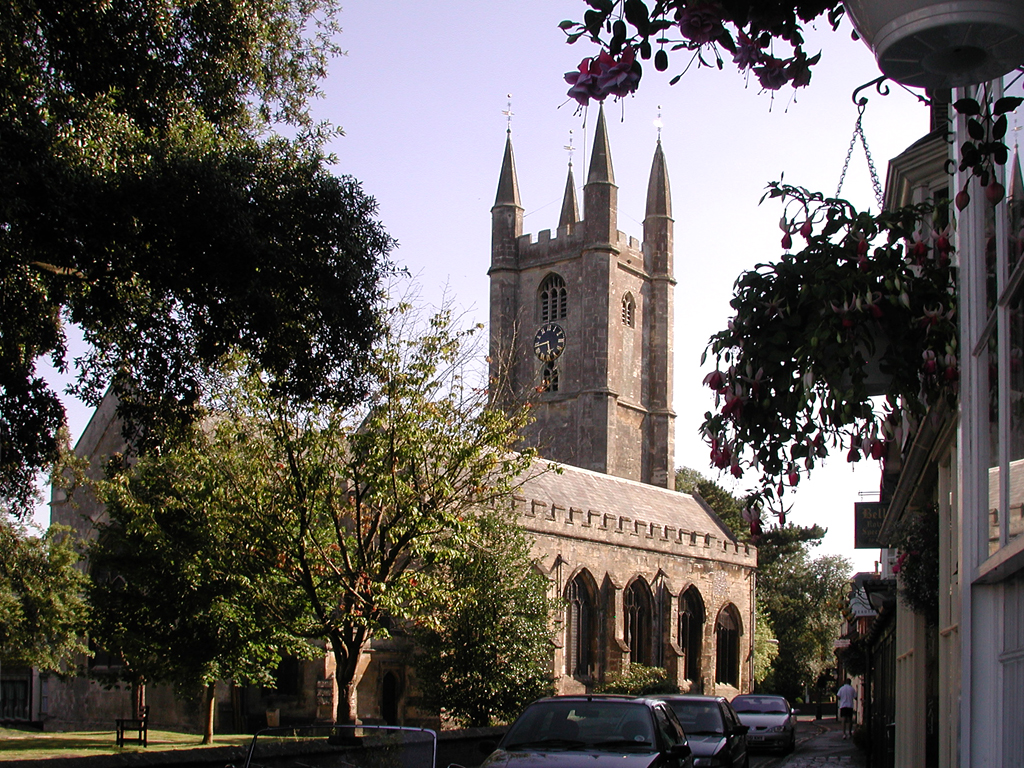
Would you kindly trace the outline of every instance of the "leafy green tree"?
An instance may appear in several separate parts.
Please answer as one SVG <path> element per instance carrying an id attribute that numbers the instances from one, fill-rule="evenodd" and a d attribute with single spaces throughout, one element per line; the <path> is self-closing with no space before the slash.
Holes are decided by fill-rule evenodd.
<path id="1" fill-rule="evenodd" d="M 79 552 L 71 530 L 53 525 L 41 536 L 34 535 L 15 518 L 0 513 L 0 665 L 33 666 L 45 671 L 62 672 L 76 655 L 86 651 L 81 639 L 87 616 L 87 605 L 83 597 L 84 577 L 77 567 Z"/>
<path id="2" fill-rule="evenodd" d="M 734 536 L 742 541 L 747 541 L 750 537 L 750 526 L 742 519 L 743 502 L 720 485 L 692 468 L 683 467 L 676 470 L 675 489 L 681 492 L 699 494 L 711 507 L 732 532 Z"/>
<path id="3" fill-rule="evenodd" d="M 246 361 L 228 360 L 219 376 L 207 381 L 202 403 L 209 416 L 204 429 L 189 432 L 191 467 L 178 473 L 153 470 L 146 493 L 156 501 L 173 491 L 170 518 L 174 518 L 173 536 L 183 541 L 168 544 L 164 558 L 189 549 L 189 510 L 203 510 L 206 499 L 215 497 L 216 529 L 230 535 L 229 544 L 202 542 L 218 573 L 236 575 L 254 610 L 295 639 L 327 642 L 336 661 L 337 720 L 348 723 L 358 658 L 372 637 L 384 635 L 391 620 L 401 620 L 428 598 L 429 581 L 419 577 L 419 566 L 465 550 L 476 530 L 475 511 L 507 499 L 534 459 L 531 450 L 515 452 L 527 410 L 500 411 L 488 406 L 486 386 L 475 386 L 465 372 L 475 352 L 468 344 L 480 329 L 456 330 L 451 312 L 443 311 L 422 323 L 406 304 L 390 309 L 382 335 L 374 345 L 366 399 L 357 406 L 299 402 L 278 393 L 267 376 L 255 375 Z M 173 461 L 163 451 L 155 462 Z M 197 560 L 189 560 L 191 569 L 205 567 Z M 207 597 L 196 595 L 199 607 Z"/>
<path id="4" fill-rule="evenodd" d="M 770 619 L 766 614 L 761 602 L 759 600 L 755 609 L 754 655 L 754 683 L 759 686 L 768 676 L 779 653 L 779 644 Z"/>
<path id="5" fill-rule="evenodd" d="M 103 682 L 160 682 L 173 684 L 182 697 L 192 696 L 202 686 L 204 693 L 204 743 L 212 742 L 215 706 L 214 687 L 216 680 L 231 679 L 240 684 L 274 685 L 273 673 L 284 653 L 309 656 L 313 648 L 283 631 L 261 608 L 267 596 L 231 553 L 249 544 L 241 536 L 223 489 L 207 469 L 202 430 L 191 426 L 189 437 L 171 449 L 148 455 L 114 473 L 111 480 L 99 483 L 98 489 L 109 518 L 87 552 L 93 578 L 88 593 L 92 611 L 89 634 L 98 645 L 122 662 Z"/>
<path id="6" fill-rule="evenodd" d="M 0 500 L 21 516 L 32 510 L 35 473 L 57 461 L 64 410 L 57 394 L 36 370 L 41 359 L 67 370 L 67 324 L 80 327 L 87 350 L 76 359 L 74 392 L 93 405 L 112 381 L 135 439 L 195 418 L 199 383 L 208 367 L 229 350 L 244 350 L 268 375 L 275 388 L 298 397 L 353 401 L 362 393 L 368 353 L 379 330 L 380 284 L 392 242 L 375 219 L 376 205 L 352 178 L 334 176 L 323 146 L 333 129 L 314 123 L 307 109 L 335 49 L 337 0 L 0 0 L 0 302 Z M 272 132 L 286 126 L 291 138 Z"/>
<path id="7" fill-rule="evenodd" d="M 414 634 L 417 641 L 416 671 L 425 702 L 466 727 L 483 727 L 513 720 L 529 702 L 553 692 L 551 677 L 551 637 L 547 578 L 533 569 L 529 544 L 522 530 L 502 514 L 488 511 L 475 518 L 479 530 L 469 538 L 468 547 L 424 568 L 420 576 L 434 580 L 429 602 L 417 618 Z"/>
<path id="8" fill-rule="evenodd" d="M 812 559 L 807 549 L 812 529 L 785 526 L 765 533 L 758 553 L 768 550 L 766 561 L 759 565 L 758 600 L 776 632 L 779 645 L 771 676 L 766 684 L 771 690 L 791 698 L 801 695 L 805 686 L 813 686 L 821 674 L 833 661 L 833 647 L 840 628 L 851 566 L 848 560 L 840 556 L 822 556 Z"/>

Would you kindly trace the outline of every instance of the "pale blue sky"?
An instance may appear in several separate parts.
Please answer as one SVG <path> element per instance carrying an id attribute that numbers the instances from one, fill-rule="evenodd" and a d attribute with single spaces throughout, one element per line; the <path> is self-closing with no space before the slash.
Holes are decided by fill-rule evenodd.
<path id="1" fill-rule="evenodd" d="M 566 99 L 562 74 L 596 51 L 585 42 L 566 45 L 558 21 L 583 16 L 584 0 L 501 0 L 425 3 L 420 0 L 351 0 L 341 13 L 343 57 L 334 61 L 317 114 L 341 126 L 346 134 L 333 143 L 338 172 L 354 175 L 379 202 L 381 219 L 400 244 L 396 259 L 416 275 L 426 301 L 438 301 L 446 288 L 473 319 L 487 322 L 490 219 L 505 138 L 507 94 L 512 93 L 513 138 L 527 232 L 556 227 L 565 180 L 569 131 L 574 131 L 576 182 L 582 182 L 596 111 L 590 109 L 585 140 L 583 116 Z M 808 33 L 808 52 L 823 51 L 810 86 L 793 97 L 789 88 L 772 98 L 727 65 L 724 71 L 693 68 L 675 87 L 650 67 L 635 97 L 606 104 L 612 157 L 619 191 L 619 229 L 639 239 L 659 107 L 663 123 L 662 140 L 672 183 L 676 251 L 675 358 L 676 462 L 709 474 L 708 451 L 696 430 L 712 402 L 698 361 L 709 337 L 727 323 L 732 284 L 741 271 L 780 255 L 779 207 L 770 201 L 757 206 L 766 184 L 785 175 L 785 181 L 834 194 L 857 114 L 850 97 L 854 88 L 878 76 L 872 55 L 861 42 L 851 41 L 848 23 L 835 34 L 824 24 Z M 852 550 L 852 506 L 861 491 L 877 491 L 878 468 L 859 464 L 856 475 L 839 455 L 799 486 L 791 519 L 802 524 L 820 523 L 830 529 L 822 551 L 849 555 L 859 570 L 871 570 L 878 552 Z M 927 108 L 895 86 L 888 98 L 871 93 L 863 124 L 883 184 L 887 161 L 929 130 Z M 864 157 L 857 148 L 843 192 L 855 205 L 875 207 Z M 78 407 L 71 413 L 71 429 L 77 438 L 89 415 Z M 685 63 L 677 57 L 669 76 Z"/>

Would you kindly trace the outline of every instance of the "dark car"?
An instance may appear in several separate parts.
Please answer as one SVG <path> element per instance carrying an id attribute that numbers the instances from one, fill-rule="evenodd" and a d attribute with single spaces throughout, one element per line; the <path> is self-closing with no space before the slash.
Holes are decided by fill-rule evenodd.
<path id="1" fill-rule="evenodd" d="M 589 695 L 550 697 L 533 702 L 517 719 L 481 768 L 530 767 L 589 768 L 689 768 L 693 765 L 686 736 L 675 715 L 665 702 L 642 697 Z"/>
<path id="2" fill-rule="evenodd" d="M 729 702 L 724 697 L 695 695 L 658 695 L 657 699 L 665 701 L 670 705 L 684 729 L 692 754 L 695 768 L 746 768 L 749 764 L 746 736 L 748 728 L 741 723 Z"/>
<path id="3" fill-rule="evenodd" d="M 732 701 L 733 708 L 742 723 L 749 727 L 747 738 L 748 744 L 751 748 L 763 747 L 770 748 L 777 748 L 784 753 L 791 752 L 795 746 L 795 735 L 796 719 L 795 712 L 786 698 L 780 696 L 748 694 L 734 697 Z"/>

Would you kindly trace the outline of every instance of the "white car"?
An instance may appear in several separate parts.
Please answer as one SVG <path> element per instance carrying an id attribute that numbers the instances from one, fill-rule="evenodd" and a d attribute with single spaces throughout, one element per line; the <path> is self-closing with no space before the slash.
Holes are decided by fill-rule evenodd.
<path id="1" fill-rule="evenodd" d="M 785 697 L 770 695 L 747 694 L 736 696 L 731 703 L 741 723 L 748 726 L 747 743 L 751 749 L 762 748 L 777 748 L 784 754 L 791 752 L 795 747 L 796 713 Z"/>

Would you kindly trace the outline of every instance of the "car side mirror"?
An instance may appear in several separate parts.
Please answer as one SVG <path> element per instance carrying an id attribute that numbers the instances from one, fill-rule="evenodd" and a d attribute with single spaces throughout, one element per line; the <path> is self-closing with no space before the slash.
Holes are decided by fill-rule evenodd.
<path id="1" fill-rule="evenodd" d="M 674 744 L 669 750 L 669 755 L 674 758 L 684 759 L 692 754 L 692 750 L 687 743 Z"/>
<path id="2" fill-rule="evenodd" d="M 735 733 L 739 735 L 746 735 L 749 730 L 749 726 L 745 725 L 740 725 L 735 728 Z"/>

